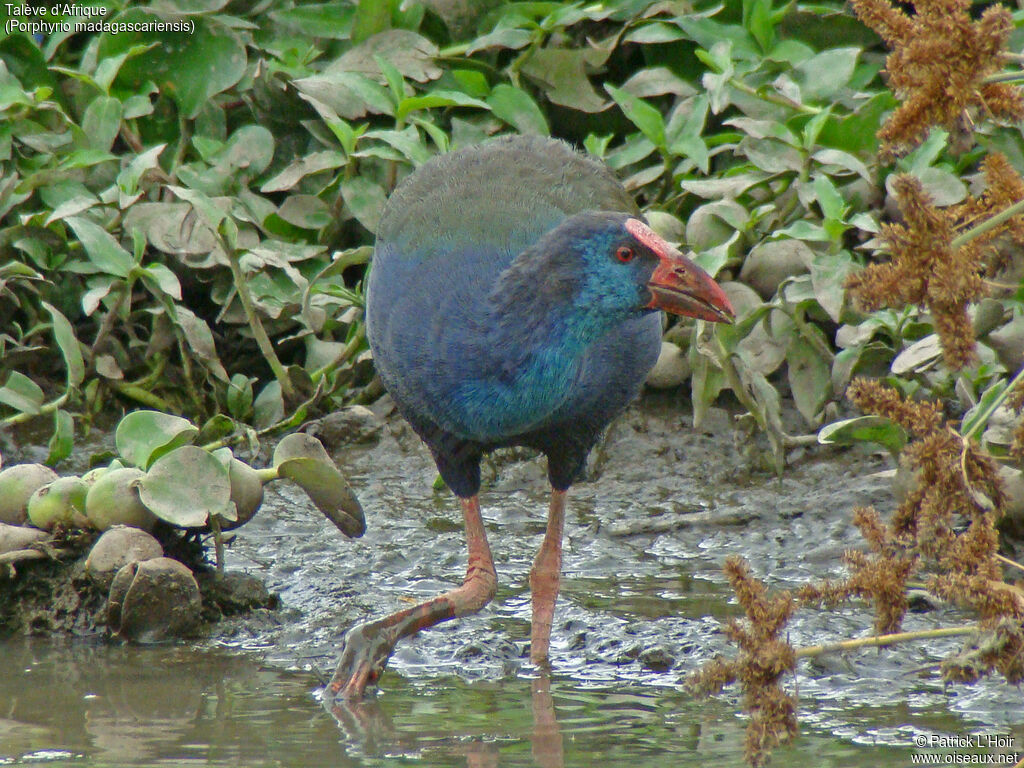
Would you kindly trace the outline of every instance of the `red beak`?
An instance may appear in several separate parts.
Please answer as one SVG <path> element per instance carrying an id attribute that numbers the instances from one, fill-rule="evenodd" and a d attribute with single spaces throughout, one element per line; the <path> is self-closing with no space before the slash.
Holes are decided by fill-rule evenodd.
<path id="1" fill-rule="evenodd" d="M 731 323 L 735 318 L 735 312 L 727 296 L 718 284 L 702 269 L 684 256 L 637 219 L 630 219 L 626 224 L 626 229 L 640 242 L 652 250 L 660 259 L 648 283 L 652 298 L 647 307 L 661 309 L 674 314 L 688 316 L 713 322 Z"/>

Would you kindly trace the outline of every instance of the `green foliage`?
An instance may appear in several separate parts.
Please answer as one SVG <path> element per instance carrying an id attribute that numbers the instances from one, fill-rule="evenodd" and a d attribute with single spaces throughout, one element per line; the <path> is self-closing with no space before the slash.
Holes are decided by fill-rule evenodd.
<path id="1" fill-rule="evenodd" d="M 885 57 L 878 40 L 838 2 L 807 5 L 756 0 L 735 4 L 617 1 L 605 3 L 296 2 L 268 0 L 255 6 L 219 1 L 199 4 L 174 1 L 147 9 L 110 2 L 106 22 L 164 21 L 187 25 L 191 32 L 71 32 L 37 41 L 22 31 L 0 40 L 0 424 L 58 414 L 55 461 L 67 445 L 69 412 L 84 425 L 114 397 L 207 421 L 224 440 L 295 426 L 313 412 L 376 396 L 362 319 L 362 280 L 380 210 L 398 180 L 434 155 L 504 132 L 550 133 L 575 141 L 616 169 L 662 235 L 690 246 L 698 262 L 725 283 L 741 314 L 730 329 L 683 323 L 669 330 L 670 338 L 690 349 L 697 421 L 722 391 L 730 388 L 771 440 L 776 467 L 787 446 L 806 440 L 783 430 L 780 393 L 791 394 L 807 428 L 836 417 L 836 403 L 854 373 L 882 371 L 932 332 L 930 320 L 914 312 L 859 314 L 845 301 L 843 281 L 861 263 L 883 216 L 886 176 L 893 170 L 912 172 L 941 203 L 956 202 L 967 193 L 962 177 L 977 157 L 950 155 L 941 130 L 893 169 L 877 163 L 875 132 L 895 102 L 878 75 Z M 924 363 L 899 374 L 916 384 L 949 392 L 955 382 Z M 987 140 L 1019 160 L 1024 154 L 1019 137 L 993 130 Z"/>

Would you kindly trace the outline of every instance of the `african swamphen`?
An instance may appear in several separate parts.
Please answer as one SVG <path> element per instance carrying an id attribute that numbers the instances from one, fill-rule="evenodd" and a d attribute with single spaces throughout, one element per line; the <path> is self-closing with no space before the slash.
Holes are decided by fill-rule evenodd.
<path id="1" fill-rule="evenodd" d="M 350 629 L 329 691 L 348 700 L 361 699 L 366 685 L 378 679 L 398 640 L 439 622 L 478 611 L 495 595 L 496 575 L 479 508 L 480 462 L 482 453 L 506 445 L 530 446 L 546 454 L 552 491 L 546 534 L 530 574 L 533 605 L 531 660 L 546 661 L 561 564 L 561 544 L 566 494 L 603 429 L 635 396 L 658 355 L 661 335 L 660 309 L 711 321 L 731 321 L 734 311 L 718 284 L 646 226 L 630 196 L 605 166 L 580 154 L 561 141 L 535 137 L 507 137 L 436 158 L 419 168 L 393 192 L 380 222 L 367 291 L 368 336 L 378 373 L 402 414 L 430 448 L 442 478 L 462 503 L 469 554 L 464 584 L 430 601 Z"/>

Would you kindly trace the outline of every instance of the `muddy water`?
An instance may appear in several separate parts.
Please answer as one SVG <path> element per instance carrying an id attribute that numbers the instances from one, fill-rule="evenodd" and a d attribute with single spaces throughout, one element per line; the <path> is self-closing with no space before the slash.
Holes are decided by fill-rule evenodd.
<path id="1" fill-rule="evenodd" d="M 344 540 L 293 488 L 278 486 L 257 518 L 241 530 L 228 555 L 228 567 L 255 573 L 281 594 L 285 609 L 223 624 L 217 636 L 195 647 L 135 648 L 19 640 L 0 645 L 0 764 L 52 760 L 69 765 L 323 765 L 530 766 L 584 765 L 599 760 L 640 765 L 741 764 L 744 720 L 736 716 L 736 695 L 695 703 L 682 689 L 683 680 L 700 662 L 728 649 L 717 622 L 738 613 L 719 570 L 727 554 L 742 554 L 773 587 L 796 587 L 805 580 L 838 573 L 841 551 L 860 542 L 847 521 L 855 504 L 891 505 L 885 460 L 866 452 L 795 455 L 781 480 L 762 471 L 746 445 L 735 445 L 728 415 L 718 411 L 698 433 L 678 402 L 651 396 L 616 424 L 592 464 L 590 480 L 574 488 L 567 517 L 563 588 L 553 629 L 551 678 L 542 677 L 526 658 L 530 616 L 527 571 L 543 534 L 547 491 L 542 462 L 519 454 L 501 456 L 485 468 L 484 515 L 499 574 L 497 600 L 480 615 L 432 629 L 398 647 L 377 696 L 365 706 L 331 716 L 318 705 L 322 682 L 330 673 L 345 627 L 433 595 L 460 581 L 465 567 L 459 513 L 448 492 L 432 492 L 433 466 L 415 437 L 397 420 L 388 421 L 378 443 L 346 447 L 338 455 L 367 510 L 368 532 L 360 541 Z M 951 640 L 804 662 L 789 686 L 798 693 L 803 735 L 796 745 L 777 752 L 776 765 L 907 765 L 915 740 L 933 734 L 1006 734 L 1024 752 L 1024 702 L 1019 691 L 992 683 L 944 690 L 933 664 L 957 643 Z M 852 606 L 837 613 L 800 612 L 790 625 L 790 640 L 798 646 L 870 634 L 871 615 Z M 908 630 L 966 621 L 950 610 L 910 614 Z"/>

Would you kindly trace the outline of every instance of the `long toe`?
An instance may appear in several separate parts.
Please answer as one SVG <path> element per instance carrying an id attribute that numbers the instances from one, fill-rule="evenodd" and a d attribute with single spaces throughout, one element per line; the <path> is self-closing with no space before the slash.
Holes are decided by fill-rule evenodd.
<path id="1" fill-rule="evenodd" d="M 364 697 L 366 687 L 377 682 L 380 678 L 393 651 L 397 640 L 391 628 L 378 621 L 358 625 L 349 630 L 345 637 L 344 647 L 334 675 L 328 687 L 330 697 L 339 698 L 345 701 L 359 701 Z"/>

